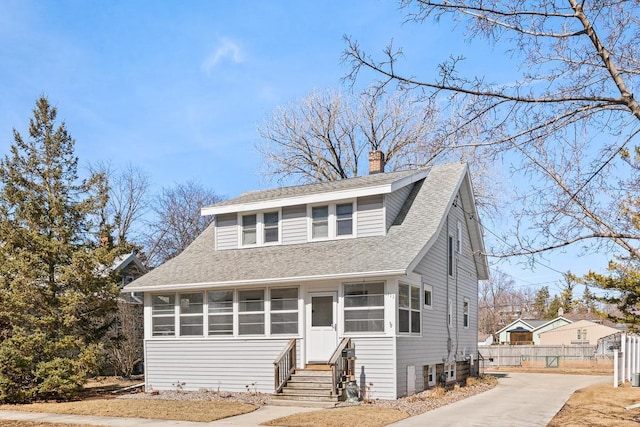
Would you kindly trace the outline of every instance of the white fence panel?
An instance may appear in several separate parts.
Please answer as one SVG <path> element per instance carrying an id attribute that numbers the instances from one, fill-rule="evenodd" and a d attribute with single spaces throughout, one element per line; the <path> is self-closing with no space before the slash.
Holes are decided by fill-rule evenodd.
<path id="1" fill-rule="evenodd" d="M 634 374 L 640 373 L 640 337 L 636 335 L 622 334 L 620 342 L 620 350 L 614 350 L 614 374 L 613 379 L 614 387 L 617 387 L 624 382 L 632 380 Z"/>

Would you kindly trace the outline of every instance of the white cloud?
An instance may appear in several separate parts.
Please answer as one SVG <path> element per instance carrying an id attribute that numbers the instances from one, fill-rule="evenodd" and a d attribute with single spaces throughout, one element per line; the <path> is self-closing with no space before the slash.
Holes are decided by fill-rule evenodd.
<path id="1" fill-rule="evenodd" d="M 205 59 L 202 65 L 203 70 L 208 73 L 211 73 L 216 66 L 221 62 L 227 60 L 237 64 L 243 62 L 244 58 L 239 44 L 232 40 L 225 38 L 221 38 L 217 47 L 211 55 Z"/>

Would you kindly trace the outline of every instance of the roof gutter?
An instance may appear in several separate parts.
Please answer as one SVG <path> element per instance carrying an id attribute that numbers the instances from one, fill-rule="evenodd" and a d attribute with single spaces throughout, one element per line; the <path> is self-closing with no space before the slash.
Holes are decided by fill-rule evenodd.
<path id="1" fill-rule="evenodd" d="M 202 289 L 214 287 L 231 286 L 241 286 L 262 285 L 279 284 L 320 280 L 343 280 L 406 275 L 407 269 L 397 269 L 395 270 L 388 270 L 337 274 L 287 277 L 281 278 L 260 279 L 231 281 L 207 282 L 162 285 L 136 286 L 134 282 L 125 286 L 122 290 L 126 292 L 141 292 L 188 289 Z"/>

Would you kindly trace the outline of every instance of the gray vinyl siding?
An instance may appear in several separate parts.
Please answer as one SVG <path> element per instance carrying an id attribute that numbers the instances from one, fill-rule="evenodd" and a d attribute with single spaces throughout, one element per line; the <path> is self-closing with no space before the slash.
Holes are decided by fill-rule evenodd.
<path id="1" fill-rule="evenodd" d="M 361 197 L 357 199 L 357 237 L 363 237 L 385 235 L 384 223 L 383 204 L 383 196 L 378 196 Z"/>
<path id="2" fill-rule="evenodd" d="M 182 390 L 196 391 L 202 388 L 235 392 L 244 392 L 249 384 L 251 391 L 255 388 L 261 393 L 274 393 L 274 361 L 287 344 L 290 339 L 233 339 L 225 340 L 201 339 L 195 340 L 175 339 L 173 340 L 146 340 L 145 345 L 145 377 L 147 390 L 176 390 L 175 383 L 184 383 Z M 298 348 L 296 353 L 300 355 L 298 339 Z"/>
<path id="3" fill-rule="evenodd" d="M 356 349 L 355 374 L 355 379 L 362 391 L 366 385 L 373 384 L 370 388 L 369 393 L 369 398 L 376 399 L 396 399 L 395 361 L 395 339 L 392 337 L 352 337 L 352 341 L 355 345 Z"/>
<path id="4" fill-rule="evenodd" d="M 307 226 L 306 205 L 298 205 L 296 206 L 284 207 L 282 210 L 282 243 L 286 244 L 307 243 Z"/>
<path id="5" fill-rule="evenodd" d="M 407 185 L 385 196 L 386 218 L 386 229 L 388 230 L 391 225 L 400 211 L 404 203 L 412 189 L 414 185 Z"/>
<path id="6" fill-rule="evenodd" d="M 464 220 L 463 209 L 459 201 L 457 206 L 452 207 L 448 217 L 449 231 L 446 221 L 436 241 L 414 271 L 421 275 L 423 284 L 431 285 L 433 289 L 432 300 L 433 309 L 422 309 L 422 336 L 398 336 L 397 341 L 397 352 L 398 392 L 400 397 L 407 394 L 406 373 L 407 365 L 416 365 L 416 392 L 424 389 L 422 370 L 423 366 L 441 363 L 445 361 L 453 361 L 456 357 L 460 360 L 467 356 L 477 354 L 477 312 L 478 308 L 477 291 L 477 275 L 472 256 L 467 226 Z M 457 254 L 457 275 L 450 277 L 447 270 L 447 241 L 448 233 L 455 237 L 457 220 L 461 221 L 463 233 L 461 254 Z M 463 328 L 463 307 L 464 297 L 469 299 L 469 328 Z M 453 324 L 449 330 L 447 326 L 447 307 L 449 298 L 453 299 Z M 448 351 L 447 344 L 449 337 L 451 341 L 451 352 Z"/>
<path id="7" fill-rule="evenodd" d="M 238 239 L 237 218 L 237 214 L 226 214 L 216 216 L 216 244 L 217 250 L 235 249 L 238 248 Z"/>

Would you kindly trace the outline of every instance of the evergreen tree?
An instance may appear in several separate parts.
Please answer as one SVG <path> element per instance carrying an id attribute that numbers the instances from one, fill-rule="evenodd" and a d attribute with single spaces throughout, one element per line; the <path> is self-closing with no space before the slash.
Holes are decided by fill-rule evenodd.
<path id="1" fill-rule="evenodd" d="M 543 286 L 537 292 L 533 308 L 537 314 L 538 318 L 545 318 L 547 310 L 547 303 L 550 297 L 549 289 L 548 286 Z"/>
<path id="2" fill-rule="evenodd" d="M 67 131 L 64 123 L 56 125 L 57 110 L 42 96 L 36 103 L 29 127 L 29 136 L 26 140 L 15 130 L 10 152 L 0 162 L 0 402 L 16 402 L 45 398 L 68 398 L 78 389 L 97 362 L 100 340 L 109 326 L 108 321 L 116 306 L 117 289 L 109 278 L 105 267 L 111 264 L 114 255 L 110 249 L 99 245 L 99 216 L 101 205 L 105 203 L 103 177 L 96 174 L 81 182 L 77 174 L 78 161 L 74 153 L 74 141 Z"/>
<path id="3" fill-rule="evenodd" d="M 563 306 L 563 299 L 560 297 L 556 295 L 551 301 L 545 314 L 544 318 L 550 320 L 556 318 L 558 315 L 560 310 Z"/>
<path id="4" fill-rule="evenodd" d="M 575 284 L 575 275 L 569 273 L 564 274 L 565 283 L 562 289 L 560 297 L 561 306 L 563 310 L 563 314 L 565 314 L 573 312 L 575 303 L 573 295 L 573 291 Z"/>
<path id="5" fill-rule="evenodd" d="M 607 304 L 613 304 L 620 312 L 606 315 L 613 322 L 626 324 L 631 331 L 638 331 L 640 327 L 640 262 L 634 259 L 630 259 L 622 261 L 610 261 L 608 268 L 610 274 L 602 274 L 591 272 L 584 276 L 582 280 L 585 285 L 596 286 L 608 292 L 603 296 L 595 297 L 597 301 Z"/>
<path id="6" fill-rule="evenodd" d="M 596 303 L 596 296 L 590 291 L 589 286 L 585 286 L 582 298 L 582 305 L 586 313 L 590 313 L 597 314 Z"/>

